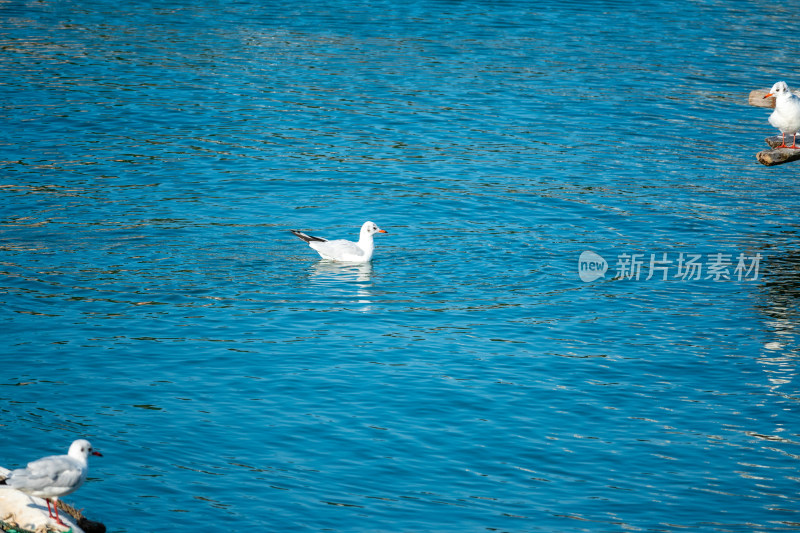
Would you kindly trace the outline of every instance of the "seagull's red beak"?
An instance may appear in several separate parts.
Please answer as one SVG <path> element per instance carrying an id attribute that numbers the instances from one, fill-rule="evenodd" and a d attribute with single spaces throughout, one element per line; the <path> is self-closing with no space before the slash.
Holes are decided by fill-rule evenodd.
<path id="1" fill-rule="evenodd" d="M 765 99 L 769 97 L 771 97 L 774 95 L 771 93 L 766 94 L 763 98 Z"/>
<path id="2" fill-rule="evenodd" d="M 382 233 L 389 233 L 385 230 L 381 229 L 377 232 Z"/>
<path id="3" fill-rule="evenodd" d="M 103 457 L 102 456 L 102 454 L 100 452 L 96 451 L 92 451 L 92 455 L 97 456 Z"/>

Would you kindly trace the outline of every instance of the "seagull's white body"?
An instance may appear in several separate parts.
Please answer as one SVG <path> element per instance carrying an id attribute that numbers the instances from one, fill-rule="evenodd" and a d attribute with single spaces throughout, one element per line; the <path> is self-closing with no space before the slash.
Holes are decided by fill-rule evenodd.
<path id="1" fill-rule="evenodd" d="M 776 100 L 776 104 L 775 109 L 768 119 L 770 124 L 778 129 L 782 132 L 784 141 L 782 146 L 785 147 L 785 135 L 788 133 L 794 135 L 792 148 L 797 148 L 796 143 L 796 136 L 800 128 L 800 97 L 792 93 L 785 82 L 781 81 L 774 84 L 769 93 L 765 97 L 775 96 Z"/>
<path id="2" fill-rule="evenodd" d="M 94 451 L 88 440 L 80 439 L 73 442 L 70 447 L 67 455 L 60 455 L 48 456 L 28 463 L 26 468 L 13 470 L 2 483 L 21 492 L 47 500 L 49 510 L 51 500 L 56 504 L 56 516 L 52 516 L 61 524 L 57 511 L 57 502 L 58 498 L 75 492 L 85 481 L 88 471 L 88 458 L 89 454 L 100 456 L 99 452 Z"/>
<path id="3" fill-rule="evenodd" d="M 312 249 L 316 250 L 323 259 L 341 262 L 364 263 L 369 262 L 372 258 L 374 250 L 373 234 L 378 233 L 387 233 L 371 221 L 367 221 L 362 225 L 358 242 L 349 241 L 344 239 L 332 240 L 311 236 L 297 230 L 291 230 L 294 234 L 309 244 Z"/>

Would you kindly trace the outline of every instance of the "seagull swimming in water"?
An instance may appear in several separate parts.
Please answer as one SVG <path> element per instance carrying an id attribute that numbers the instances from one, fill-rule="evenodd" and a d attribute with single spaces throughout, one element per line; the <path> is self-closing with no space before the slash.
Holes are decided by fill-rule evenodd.
<path id="1" fill-rule="evenodd" d="M 776 100 L 775 109 L 768 119 L 770 124 L 780 130 L 783 136 L 783 142 L 781 147 L 800 149 L 796 144 L 796 136 L 800 128 L 800 97 L 792 93 L 784 81 L 780 81 L 775 83 L 769 92 L 764 98 L 775 96 Z M 788 132 L 794 135 L 792 145 L 787 147 L 785 141 L 785 137 Z"/>
<path id="2" fill-rule="evenodd" d="M 59 517 L 57 504 L 58 498 L 75 492 L 85 481 L 88 471 L 88 464 L 87 460 L 89 455 L 102 456 L 99 452 L 95 451 L 87 439 L 74 440 L 69 449 L 67 455 L 49 456 L 28 463 L 27 468 L 12 470 L 6 479 L 0 481 L 0 485 L 6 485 L 29 495 L 46 499 L 50 518 L 54 518 L 57 523 L 66 526 Z M 53 501 L 54 514 L 50 506 Z"/>
<path id="3" fill-rule="evenodd" d="M 389 233 L 379 228 L 374 222 L 368 221 L 362 225 L 358 242 L 354 242 L 342 239 L 332 240 L 311 236 L 297 230 L 290 230 L 293 234 L 309 244 L 311 248 L 317 251 L 322 258 L 334 261 L 345 262 L 365 263 L 370 261 L 373 255 L 374 249 L 373 235 L 377 233 Z"/>

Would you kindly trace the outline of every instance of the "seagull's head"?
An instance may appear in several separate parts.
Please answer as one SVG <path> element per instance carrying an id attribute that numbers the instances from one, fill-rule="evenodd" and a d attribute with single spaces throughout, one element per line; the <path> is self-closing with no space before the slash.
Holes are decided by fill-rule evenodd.
<path id="1" fill-rule="evenodd" d="M 89 455 L 102 456 L 100 452 L 94 450 L 89 441 L 84 439 L 79 439 L 72 443 L 69 449 L 68 456 L 86 461 Z"/>
<path id="2" fill-rule="evenodd" d="M 377 233 L 388 233 L 387 231 L 380 229 L 374 222 L 368 221 L 362 225 L 361 231 L 361 235 L 373 235 Z"/>
<path id="3" fill-rule="evenodd" d="M 767 95 L 762 98 L 766 98 L 774 96 L 778 96 L 784 94 L 790 94 L 789 88 L 785 81 L 779 81 L 774 84 Z"/>

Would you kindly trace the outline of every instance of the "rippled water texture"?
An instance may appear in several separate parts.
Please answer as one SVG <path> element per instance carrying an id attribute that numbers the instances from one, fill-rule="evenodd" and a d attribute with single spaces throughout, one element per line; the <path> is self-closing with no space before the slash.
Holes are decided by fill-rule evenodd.
<path id="1" fill-rule="evenodd" d="M 115 532 L 226 530 L 375 532 L 800 531 L 798 340 L 800 284 L 798 163 L 763 168 L 754 158 L 773 131 L 766 109 L 748 106 L 747 93 L 782 79 L 800 88 L 797 53 L 790 37 L 800 32 L 800 7 L 757 1 L 544 3 L 463 1 L 375 2 L 43 2 L 0 2 L 0 401 L 0 464 L 14 468 L 42 455 L 65 452 L 71 440 L 86 436 L 105 457 L 92 459 L 89 482 L 66 499 Z M 323 260 L 288 230 L 353 240 L 365 219 L 385 228 L 369 265 L 338 265 Z M 604 260 L 606 276 L 582 282 L 577 259 L 588 250 Z M 705 269 L 699 279 L 680 279 L 680 255 L 699 254 Z M 716 253 L 729 258 L 728 279 L 708 277 Z M 761 257 L 758 272 L 736 276 L 736 259 Z M 640 277 L 622 275 L 626 256 L 642 262 Z"/>

